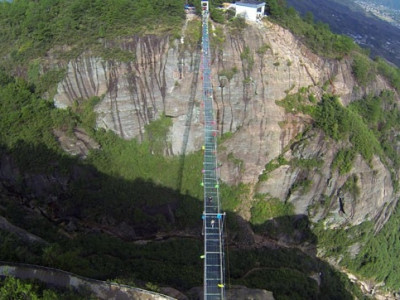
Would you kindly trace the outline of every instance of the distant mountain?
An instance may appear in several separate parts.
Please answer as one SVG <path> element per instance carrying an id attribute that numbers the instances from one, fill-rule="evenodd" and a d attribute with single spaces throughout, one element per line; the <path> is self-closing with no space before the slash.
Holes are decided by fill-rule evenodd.
<path id="1" fill-rule="evenodd" d="M 287 0 L 288 5 L 293 7 L 301 13 L 304 14 L 309 11 L 313 13 L 315 21 L 321 21 L 327 23 L 334 32 L 345 34 L 352 37 L 356 42 L 362 46 L 371 49 L 372 56 L 381 56 L 400 67 L 400 30 L 389 23 L 378 18 L 373 15 L 366 14 L 355 2 L 339 0 Z M 376 1 L 392 3 L 398 6 L 397 1 L 384 0 L 368 0 L 372 2 Z"/>
<path id="2" fill-rule="evenodd" d="M 370 15 L 371 14 L 385 21 L 386 21 L 400 29 L 400 9 L 397 9 L 392 6 L 385 6 L 387 5 L 380 3 L 383 1 L 373 0 L 353 0 L 363 11 Z"/>
<path id="3" fill-rule="evenodd" d="M 370 2 L 376 4 L 385 6 L 393 9 L 397 9 L 400 10 L 400 1 L 398 0 L 363 0 L 366 2 Z"/>

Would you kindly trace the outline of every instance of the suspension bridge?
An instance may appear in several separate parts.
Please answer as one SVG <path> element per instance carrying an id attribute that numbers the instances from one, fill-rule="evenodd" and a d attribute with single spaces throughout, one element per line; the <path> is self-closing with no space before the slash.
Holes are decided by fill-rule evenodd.
<path id="1" fill-rule="evenodd" d="M 221 210 L 219 195 L 218 169 L 219 167 L 217 160 L 217 125 L 214 117 L 213 106 L 213 94 L 211 76 L 211 56 L 210 52 L 208 23 L 209 17 L 209 1 L 201 1 L 202 15 L 202 57 L 201 61 L 202 81 L 202 103 L 204 110 L 204 141 L 203 150 L 204 154 L 203 171 L 203 179 L 202 184 L 204 188 L 204 209 L 202 217 L 203 221 L 204 249 L 204 255 L 202 256 L 204 260 L 204 300 L 220 300 L 225 299 L 225 281 L 223 231 L 225 215 Z"/>

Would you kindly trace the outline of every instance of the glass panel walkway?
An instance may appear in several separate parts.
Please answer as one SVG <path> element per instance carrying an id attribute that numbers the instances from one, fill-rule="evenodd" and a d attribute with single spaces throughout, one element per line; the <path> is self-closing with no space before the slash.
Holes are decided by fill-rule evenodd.
<path id="1" fill-rule="evenodd" d="M 213 110 L 213 94 L 211 80 L 211 59 L 209 43 L 208 18 L 209 18 L 208 1 L 201 1 L 202 7 L 202 74 L 203 84 L 202 99 L 204 107 L 204 138 L 205 140 L 203 148 L 204 156 L 203 177 L 204 195 L 203 230 L 204 236 L 204 300 L 220 300 L 225 299 L 224 257 L 223 246 L 223 228 L 225 215 L 221 211 L 219 193 L 217 153 L 217 128 Z"/>

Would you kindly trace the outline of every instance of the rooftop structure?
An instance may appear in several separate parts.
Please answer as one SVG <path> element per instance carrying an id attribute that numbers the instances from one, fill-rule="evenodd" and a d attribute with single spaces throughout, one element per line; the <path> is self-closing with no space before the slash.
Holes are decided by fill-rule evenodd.
<path id="1" fill-rule="evenodd" d="M 258 1 L 254 0 L 244 0 L 236 2 L 236 16 L 240 15 L 241 16 L 242 16 L 247 20 L 255 22 L 259 20 L 264 16 L 265 8 L 265 2 Z"/>

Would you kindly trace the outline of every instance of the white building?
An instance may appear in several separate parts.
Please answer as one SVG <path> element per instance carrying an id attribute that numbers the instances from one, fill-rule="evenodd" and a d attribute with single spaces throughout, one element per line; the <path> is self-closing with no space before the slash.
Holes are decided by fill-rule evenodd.
<path id="1" fill-rule="evenodd" d="M 265 6 L 265 2 L 258 1 L 254 0 L 244 0 L 236 2 L 236 16 L 240 15 L 241 16 L 242 16 L 247 20 L 256 22 L 255 21 L 259 20 L 264 16 Z"/>

